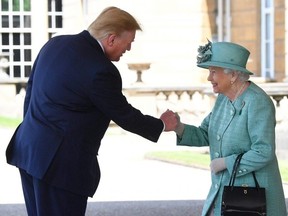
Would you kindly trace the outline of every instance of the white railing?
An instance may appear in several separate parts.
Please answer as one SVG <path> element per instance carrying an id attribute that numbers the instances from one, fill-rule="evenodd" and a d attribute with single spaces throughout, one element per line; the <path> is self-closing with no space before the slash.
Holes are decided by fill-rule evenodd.
<path id="1" fill-rule="evenodd" d="M 191 118 L 199 120 L 209 112 L 210 112 L 214 104 L 216 96 L 213 92 L 210 84 L 203 84 L 201 85 L 197 85 L 186 87 L 160 87 L 141 85 L 125 87 L 123 90 L 129 101 L 131 100 L 139 109 L 149 114 L 160 116 L 165 110 L 170 109 L 182 114 L 191 120 Z M 258 84 L 271 98 L 274 102 L 276 109 L 276 115 L 277 123 L 288 122 L 288 117 L 287 113 L 288 107 L 288 83 L 280 83 L 262 83 Z"/>

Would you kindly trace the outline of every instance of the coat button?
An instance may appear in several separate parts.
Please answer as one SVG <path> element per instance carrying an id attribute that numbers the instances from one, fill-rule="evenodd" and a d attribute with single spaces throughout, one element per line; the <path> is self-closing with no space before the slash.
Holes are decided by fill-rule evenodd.
<path id="1" fill-rule="evenodd" d="M 234 114 L 234 110 L 230 110 L 230 115 L 233 116 Z"/>
<path id="2" fill-rule="evenodd" d="M 214 153 L 215 158 L 219 158 L 220 154 L 217 152 Z"/>
<path id="3" fill-rule="evenodd" d="M 221 140 L 221 136 L 219 135 L 217 135 L 217 139 L 218 141 Z"/>
<path id="4" fill-rule="evenodd" d="M 218 189 L 219 185 L 217 184 L 215 184 L 215 189 Z"/>

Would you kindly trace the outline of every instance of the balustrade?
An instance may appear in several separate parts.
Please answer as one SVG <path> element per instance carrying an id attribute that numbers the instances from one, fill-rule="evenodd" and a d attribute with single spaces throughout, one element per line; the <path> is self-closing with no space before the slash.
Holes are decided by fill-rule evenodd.
<path id="1" fill-rule="evenodd" d="M 138 105 L 145 96 L 146 105 L 148 102 L 150 107 L 156 105 L 156 111 L 158 112 L 153 114 L 159 114 L 159 112 L 163 111 L 164 107 L 168 108 L 172 106 L 176 111 L 183 112 L 197 112 L 200 110 L 211 110 L 215 100 L 215 95 L 212 91 L 212 87 L 209 83 L 190 86 L 182 86 L 162 87 L 145 85 L 143 82 L 139 85 L 133 85 L 123 88 L 123 92 L 129 97 L 138 98 Z M 275 82 L 273 83 L 259 83 L 258 85 L 265 91 L 270 95 L 274 102 L 277 109 L 280 109 L 282 101 L 287 101 L 288 95 L 288 83 L 283 83 Z M 0 84 L 11 84 L 15 85 L 17 89 L 16 93 L 18 94 L 20 90 L 26 87 L 27 80 L 10 79 L 4 78 L 0 79 Z M 199 95 L 196 103 L 195 101 L 195 95 Z M 191 106 L 192 102 L 194 105 L 189 107 L 189 102 Z M 285 109 L 288 107 L 283 107 L 282 110 Z M 194 108 L 197 107 L 198 111 Z M 141 108 L 142 106 L 138 107 Z"/>
<path id="2" fill-rule="evenodd" d="M 212 100 L 215 99 L 215 95 L 212 91 L 212 88 L 210 84 L 203 84 L 199 85 L 178 87 L 160 87 L 141 85 L 143 86 L 131 86 L 123 88 L 123 91 L 129 95 L 139 95 L 148 94 L 153 95 L 157 98 L 160 95 L 164 95 L 166 101 L 168 101 L 171 95 L 175 94 L 179 100 L 181 100 L 181 96 L 185 94 L 189 96 L 190 100 L 192 100 L 194 94 L 197 93 L 201 94 L 202 96 L 206 95 L 210 97 Z M 278 108 L 279 107 L 281 100 L 288 97 L 288 83 L 280 83 L 262 83 L 258 84 L 273 100 Z"/>
<path id="3" fill-rule="evenodd" d="M 216 96 L 213 92 L 210 84 L 202 84 L 202 85 L 171 87 L 159 87 L 143 85 L 125 87 L 123 90 L 124 94 L 129 97 L 129 101 L 137 98 L 138 102 L 136 106 L 145 112 L 153 115 L 160 116 L 165 110 L 170 109 L 179 113 L 188 121 L 199 122 L 210 112 L 215 102 Z M 277 123 L 288 122 L 288 117 L 287 113 L 288 107 L 288 83 L 278 83 L 258 83 L 259 86 L 270 96 L 274 103 L 276 108 L 276 117 Z M 141 103 L 141 98 L 145 97 L 145 104 Z M 151 114 L 150 110 L 155 110 L 155 112 Z M 146 98 L 150 96 L 150 100 Z"/>

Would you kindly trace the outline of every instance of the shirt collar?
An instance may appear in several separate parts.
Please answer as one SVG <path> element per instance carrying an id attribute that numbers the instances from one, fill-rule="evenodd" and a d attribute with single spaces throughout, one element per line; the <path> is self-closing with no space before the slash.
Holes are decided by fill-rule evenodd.
<path id="1" fill-rule="evenodd" d="M 97 41 L 101 47 L 104 53 L 105 53 L 105 52 L 104 48 L 102 44 L 98 39 Z"/>

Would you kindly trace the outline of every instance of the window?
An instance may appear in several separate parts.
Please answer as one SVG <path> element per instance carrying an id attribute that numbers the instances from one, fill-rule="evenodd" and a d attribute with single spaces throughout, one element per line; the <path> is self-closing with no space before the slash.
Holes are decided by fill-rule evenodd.
<path id="1" fill-rule="evenodd" d="M 48 20 L 49 34 L 49 38 L 50 38 L 56 33 L 60 30 L 59 29 L 63 27 L 62 20 L 63 15 L 62 10 L 62 0 L 48 0 Z"/>
<path id="2" fill-rule="evenodd" d="M 26 78 L 29 76 L 31 68 L 31 15 L 31 9 L 30 0 L 1 0 L 0 11 L 1 11 L 0 22 L 0 46 L 1 44 L 0 53 L 0 58 L 5 59 L 5 61 L 8 61 L 8 66 L 2 69 L 2 77 L 4 74 L 8 78 Z"/>
<path id="3" fill-rule="evenodd" d="M 231 0 L 217 0 L 217 39 L 213 41 L 226 41 L 230 42 L 231 38 L 231 23 L 230 25 L 231 19 L 231 13 L 230 15 L 231 9 Z"/>
<path id="4" fill-rule="evenodd" d="M 261 3 L 261 76 L 268 79 L 274 79 L 274 26 L 274 4 L 273 0 L 262 0 Z"/>
<path id="5" fill-rule="evenodd" d="M 33 63 L 32 53 L 33 41 L 33 31 L 38 31 L 32 29 L 31 22 L 32 18 L 37 19 L 37 17 L 33 17 L 31 10 L 31 0 L 0 0 L 0 64 L 0 77 L 6 77 L 10 79 L 20 79 L 26 80 L 30 75 Z M 47 31 L 50 39 L 53 34 L 59 31 L 59 29 L 63 27 L 62 20 L 62 0 L 47 0 L 48 8 L 48 27 Z M 3 67 L 1 62 L 5 62 L 5 67 Z"/>

